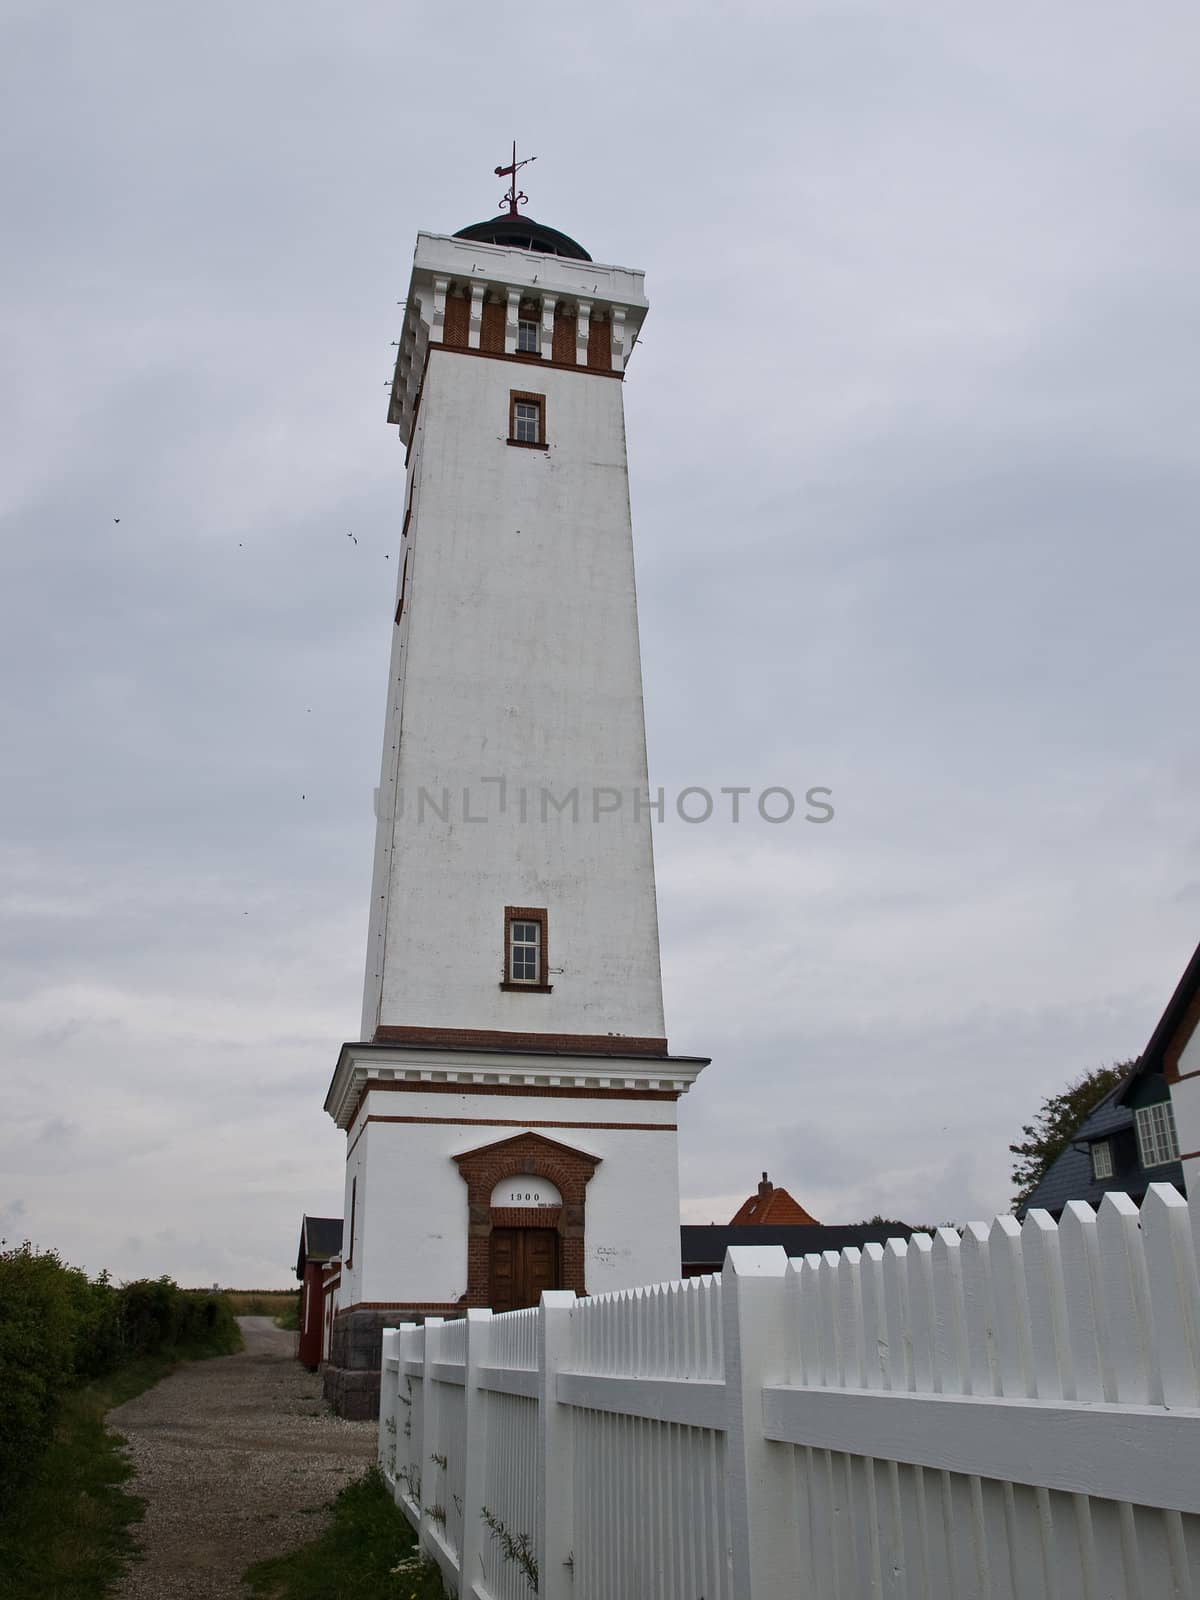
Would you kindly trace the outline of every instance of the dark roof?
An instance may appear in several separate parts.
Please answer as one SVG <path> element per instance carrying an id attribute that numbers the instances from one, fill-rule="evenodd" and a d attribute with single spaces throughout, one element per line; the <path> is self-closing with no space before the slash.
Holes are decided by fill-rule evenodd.
<path id="1" fill-rule="evenodd" d="M 711 1266 L 719 1269 L 730 1246 L 782 1246 L 791 1257 L 830 1250 L 839 1250 L 871 1242 L 882 1243 L 893 1237 L 908 1238 L 913 1230 L 900 1225 L 888 1224 L 826 1225 L 735 1225 L 683 1225 L 680 1230 L 682 1263 L 684 1267 Z"/>
<path id="2" fill-rule="evenodd" d="M 489 220 L 470 225 L 457 231 L 453 237 L 522 248 L 537 252 L 556 255 L 584 261 L 592 261 L 590 254 L 572 238 L 550 227 L 523 215 L 513 216 L 506 213 Z"/>
<path id="3" fill-rule="evenodd" d="M 326 1261 L 339 1254 L 342 1247 L 343 1219 L 337 1218 L 316 1217 L 305 1215 L 302 1219 L 302 1225 L 296 1272 L 297 1278 L 302 1278 L 306 1261 Z"/>

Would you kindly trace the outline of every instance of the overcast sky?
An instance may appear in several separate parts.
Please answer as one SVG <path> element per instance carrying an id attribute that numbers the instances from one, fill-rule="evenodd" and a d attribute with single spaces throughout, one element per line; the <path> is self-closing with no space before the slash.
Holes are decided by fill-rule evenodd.
<path id="1" fill-rule="evenodd" d="M 0 386 L 3 823 L 0 867 L 0 1236 L 30 1238 L 89 1268 L 247 1286 L 287 1283 L 302 1212 L 341 1214 L 343 1139 L 321 1108 L 340 1042 L 358 1033 L 379 748 L 403 491 L 403 450 L 385 422 L 387 384 L 416 230 L 450 231 L 495 213 L 509 140 L 539 156 L 525 176 L 531 215 L 578 237 L 597 260 L 645 268 L 652 309 L 626 388 L 652 782 L 831 787 L 837 816 L 827 827 L 663 823 L 655 839 L 671 1047 L 714 1057 L 680 1114 L 685 1220 L 726 1220 L 765 1167 L 823 1222 L 883 1213 L 929 1223 L 993 1213 L 1008 1203 L 1009 1144 L 1044 1096 L 1081 1071 L 1140 1051 L 1200 933 L 1200 754 L 1196 746 L 1199 22 L 1193 0 L 964 4 L 959 0 L 794 0 L 780 5 L 434 6 L 7 1 L 0 61 L 4 385 Z"/>

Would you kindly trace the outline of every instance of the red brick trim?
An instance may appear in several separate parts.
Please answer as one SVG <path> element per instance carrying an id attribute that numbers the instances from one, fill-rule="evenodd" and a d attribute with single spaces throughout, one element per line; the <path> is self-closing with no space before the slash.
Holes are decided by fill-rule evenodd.
<path id="1" fill-rule="evenodd" d="M 334 1318 L 335 1322 L 353 1312 L 364 1311 L 390 1311 L 405 1312 L 409 1311 L 435 1315 L 461 1313 L 465 1301 L 445 1302 L 414 1301 L 416 1302 L 357 1302 L 350 1306 L 339 1308 Z"/>
<path id="2" fill-rule="evenodd" d="M 485 358 L 491 360 L 516 361 L 525 364 L 535 364 L 541 371 L 547 368 L 575 372 L 587 376 L 623 380 L 625 374 L 621 371 L 605 370 L 581 366 L 574 361 L 547 359 L 537 354 L 523 352 L 517 353 L 496 353 L 438 342 L 428 344 L 426 359 L 434 350 L 453 354 Z"/>
<path id="3" fill-rule="evenodd" d="M 518 1085 L 386 1080 L 368 1079 L 363 1086 L 347 1126 L 347 1134 L 351 1131 L 362 1110 L 367 1094 L 374 1091 L 513 1097 L 568 1098 L 591 1100 L 655 1101 L 678 1101 L 681 1092 L 675 1090 L 597 1087 Z"/>
<path id="4" fill-rule="evenodd" d="M 470 297 L 460 292 L 459 294 L 448 293 L 445 303 L 443 321 L 443 337 L 446 347 L 455 347 L 466 348 L 468 344 L 470 316 Z"/>
<path id="5" fill-rule="evenodd" d="M 578 318 L 577 313 L 558 306 L 555 311 L 552 347 L 552 357 L 555 362 L 568 365 L 573 363 L 577 365 L 576 345 Z"/>
<path id="6" fill-rule="evenodd" d="M 594 316 L 589 320 L 587 355 L 587 365 L 589 370 L 607 372 L 611 370 L 611 322 L 607 320 L 598 320 Z"/>
<path id="7" fill-rule="evenodd" d="M 561 1206 L 547 1207 L 491 1207 L 491 1220 L 493 1227 L 521 1228 L 526 1227 L 553 1229 L 557 1230 L 561 1213 Z"/>
<path id="8" fill-rule="evenodd" d="M 608 1100 L 661 1101 L 678 1101 L 681 1091 L 671 1089 L 646 1089 L 596 1086 L 590 1087 L 560 1085 L 512 1084 L 436 1081 L 367 1079 L 363 1087 L 363 1093 L 373 1090 L 389 1092 L 406 1092 L 515 1097 L 572 1098 Z"/>
<path id="9" fill-rule="evenodd" d="M 485 300 L 481 314 L 481 331 L 480 346 L 481 352 L 491 355 L 504 354 L 506 314 L 506 305 L 504 301 Z"/>
<path id="10" fill-rule="evenodd" d="M 524 1174 L 547 1177 L 557 1182 L 553 1173 L 543 1168 L 546 1159 L 561 1158 L 587 1165 L 586 1183 L 602 1158 L 590 1156 L 568 1145 L 539 1134 L 518 1133 L 501 1140 L 463 1152 L 452 1158 L 462 1169 L 465 1162 L 469 1166 L 478 1158 L 485 1158 L 492 1163 L 499 1162 L 504 1169 L 497 1174 L 494 1183 L 505 1177 Z M 522 1159 L 535 1157 L 542 1165 L 522 1165 Z M 509 1158 L 510 1154 L 517 1164 L 513 1165 Z"/>
<path id="11" fill-rule="evenodd" d="M 484 1306 L 488 1303 L 490 1240 L 494 1218 L 489 1199 L 498 1182 L 521 1173 L 545 1177 L 555 1184 L 563 1198 L 556 1227 L 559 1237 L 560 1275 L 563 1287 L 584 1295 L 584 1245 L 585 1189 L 601 1159 L 534 1133 L 524 1133 L 453 1157 L 468 1187 L 468 1283 L 465 1305 Z"/>
<path id="12" fill-rule="evenodd" d="M 380 1025 L 369 1042 L 379 1044 L 432 1045 L 447 1048 L 470 1048 L 474 1046 L 520 1051 L 575 1055 L 668 1057 L 667 1039 L 608 1034 L 594 1035 L 562 1034 L 439 1027 Z"/>
<path id="13" fill-rule="evenodd" d="M 525 1128 L 558 1128 L 572 1130 L 591 1130 L 677 1132 L 677 1123 L 660 1123 L 564 1121 L 517 1118 L 510 1120 L 495 1118 L 435 1117 L 376 1114 L 367 1114 L 345 1153 L 348 1160 L 369 1123 L 393 1123 L 423 1125 L 475 1126 L 492 1126 L 511 1127 L 516 1123 Z"/>

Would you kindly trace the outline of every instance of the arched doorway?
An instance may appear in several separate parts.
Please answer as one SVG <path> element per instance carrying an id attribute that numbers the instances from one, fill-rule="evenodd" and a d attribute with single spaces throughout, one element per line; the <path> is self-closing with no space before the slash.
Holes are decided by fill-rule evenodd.
<path id="1" fill-rule="evenodd" d="M 462 1303 L 502 1311 L 537 1304 L 543 1289 L 563 1288 L 585 1294 L 584 1269 L 585 1190 L 600 1159 L 529 1131 L 453 1157 L 468 1188 L 468 1287 Z"/>
<path id="2" fill-rule="evenodd" d="M 490 1195 L 491 1228 L 489 1242 L 488 1302 L 493 1311 L 500 1312 L 539 1304 L 542 1290 L 561 1288 L 558 1224 L 561 1218 L 562 1194 L 549 1178 L 524 1171 L 498 1181 Z M 521 1213 L 522 1220 L 514 1225 L 509 1219 L 513 1213 Z"/>

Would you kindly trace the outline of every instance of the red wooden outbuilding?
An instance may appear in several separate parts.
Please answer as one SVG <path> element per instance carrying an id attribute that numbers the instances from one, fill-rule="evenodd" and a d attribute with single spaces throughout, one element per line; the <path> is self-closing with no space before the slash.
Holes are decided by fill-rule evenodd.
<path id="1" fill-rule="evenodd" d="M 295 1274 L 301 1283 L 300 1330 L 297 1359 L 314 1372 L 321 1365 L 324 1322 L 324 1280 L 326 1264 L 341 1253 L 343 1220 L 339 1218 L 306 1217 L 302 1217 L 302 1226 Z"/>

